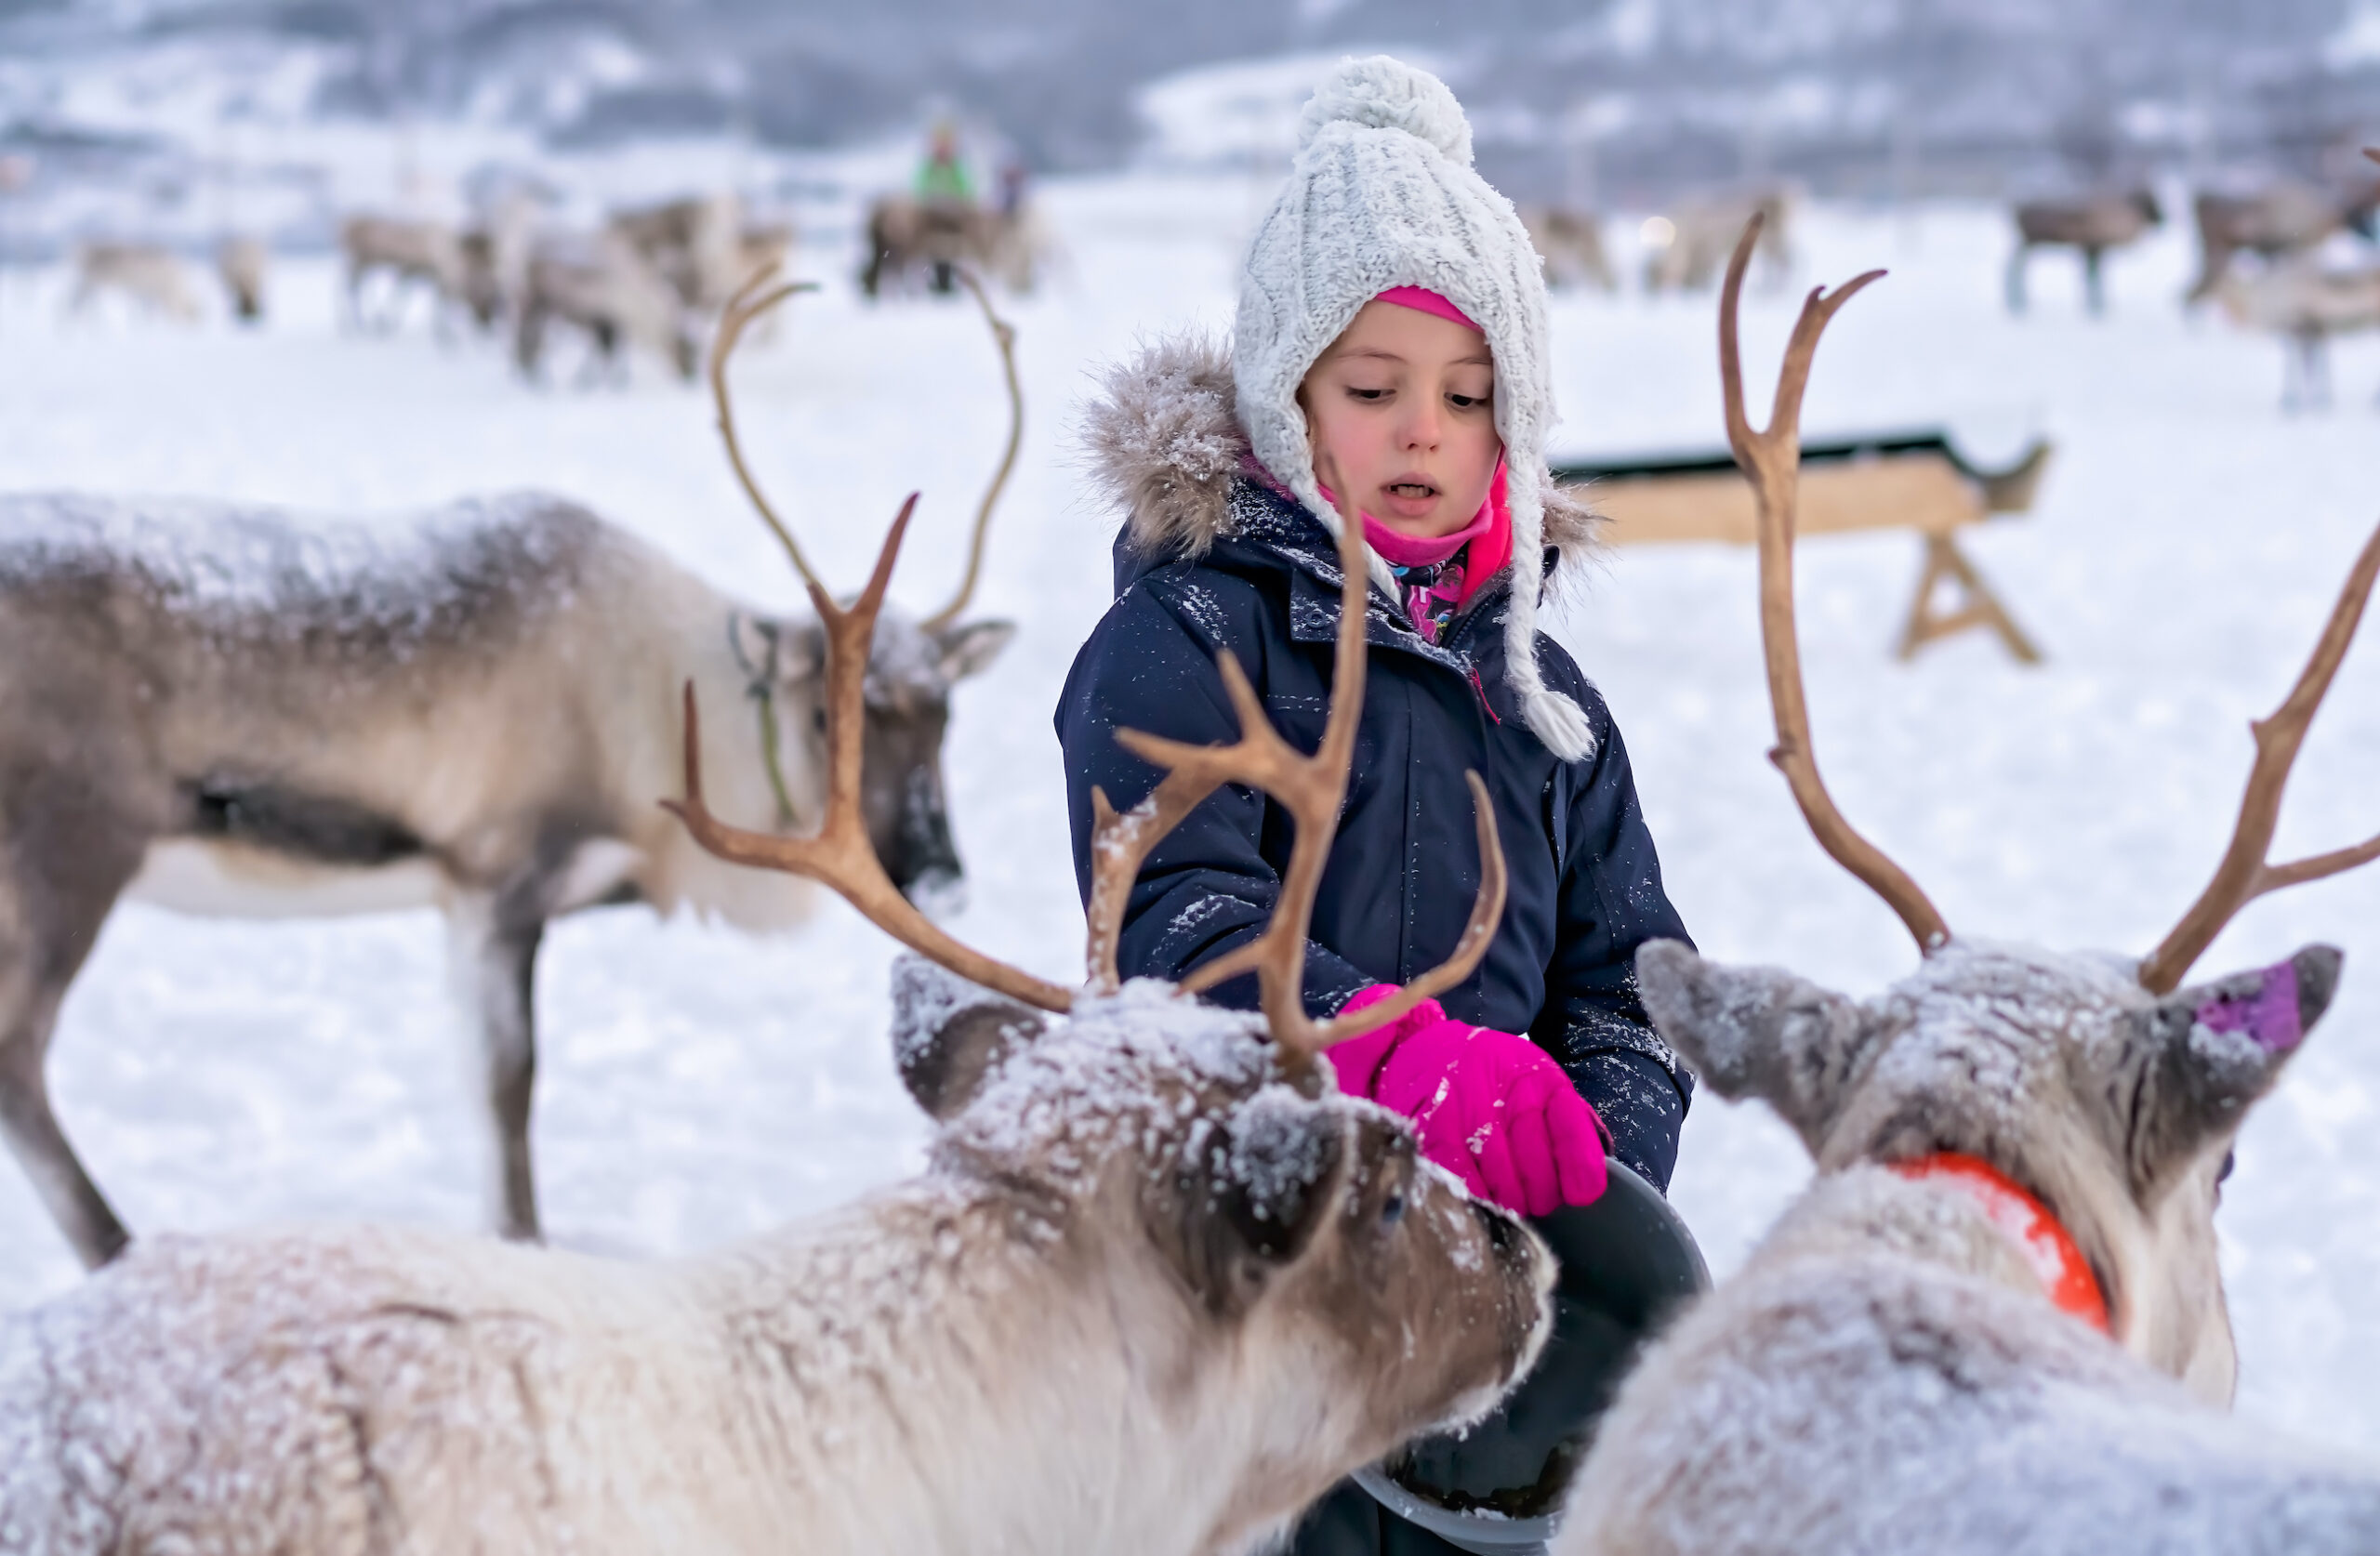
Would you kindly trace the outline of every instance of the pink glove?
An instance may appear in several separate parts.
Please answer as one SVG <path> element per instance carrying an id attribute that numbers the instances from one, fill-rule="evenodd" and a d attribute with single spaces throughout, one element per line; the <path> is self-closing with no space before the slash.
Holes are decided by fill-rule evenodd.
<path id="1" fill-rule="evenodd" d="M 1414 1121 L 1422 1155 L 1460 1176 L 1473 1193 L 1521 1213 L 1540 1217 L 1563 1204 L 1586 1205 L 1600 1197 L 1607 1182 L 1601 1122 L 1554 1060 L 1527 1038 L 1452 1021 L 1435 1000 L 1424 1000 L 1405 1016 L 1376 1032 L 1335 1044 L 1327 1050 L 1344 1093 L 1365 1097 Z M 1366 988 L 1347 1002 L 1342 1012 L 1358 1011 L 1397 992 L 1393 984 Z"/>

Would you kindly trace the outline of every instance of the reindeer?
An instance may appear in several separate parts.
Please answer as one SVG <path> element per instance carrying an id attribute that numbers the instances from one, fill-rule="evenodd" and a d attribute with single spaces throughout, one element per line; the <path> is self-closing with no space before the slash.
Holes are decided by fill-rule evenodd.
<path id="1" fill-rule="evenodd" d="M 466 299 L 466 265 L 459 234 L 440 223 L 358 215 L 341 222 L 338 241 L 344 263 L 344 321 L 350 327 L 370 327 L 383 333 L 395 328 L 408 291 L 416 284 L 426 285 L 432 295 L 434 324 L 443 335 L 448 327 L 448 308 Z M 387 308 L 377 320 L 366 320 L 362 292 L 369 277 L 386 270 L 392 280 Z"/>
<path id="2" fill-rule="evenodd" d="M 2273 966 L 2184 988 L 2182 979 L 2226 922 L 2256 895 L 2380 858 L 2380 839 L 2282 865 L 2267 863 L 2288 771 L 2380 574 L 2380 532 L 2363 547 L 2307 667 L 2275 715 L 2254 726 L 2256 756 L 2235 832 L 2209 887 L 2147 959 L 1960 940 L 1912 878 L 1845 821 L 1826 792 L 1813 755 L 1794 624 L 1792 573 L 1802 396 L 1820 332 L 1876 271 L 1807 300 L 1789 346 L 1766 430 L 1746 419 L 1735 316 L 1751 234 L 1736 254 L 1719 319 L 1729 441 L 1758 497 L 1762 639 L 1778 733 L 1775 760 L 1822 847 L 1893 907 L 1922 950 L 1920 969 L 1875 999 L 1856 1002 L 1778 969 L 1721 967 L 1674 942 L 1638 954 L 1639 986 L 1660 1030 L 1724 1097 L 1761 1097 L 1802 1137 L 1818 1173 L 1737 1276 L 1655 1343 L 1621 1390 L 1576 1483 L 1556 1555 L 1924 1550 L 1962 1556 L 2007 1551 L 2370 1550 L 2380 1547 L 2380 1473 L 2294 1455 L 2221 1418 L 2237 1374 L 2212 1221 L 2230 1143 L 2246 1111 L 2273 1086 L 2333 997 L 2341 954 L 2313 945 Z"/>
<path id="3" fill-rule="evenodd" d="M 188 323 L 198 320 L 201 311 L 182 261 L 168 249 L 154 244 L 98 242 L 84 244 L 77 250 L 74 284 L 66 308 L 72 314 L 84 314 L 102 294 L 118 291 L 138 303 L 144 312 Z"/>
<path id="4" fill-rule="evenodd" d="M 262 242 L 251 236 L 233 235 L 225 237 L 217 246 L 215 257 L 218 276 L 223 285 L 233 316 L 245 324 L 259 323 L 264 316 L 264 294 L 271 255 Z"/>
<path id="5" fill-rule="evenodd" d="M 2074 200 L 2043 200 L 2021 203 L 2013 210 L 2019 239 L 2006 270 L 2006 297 L 2009 312 L 2021 315 L 2028 307 L 2026 275 L 2032 249 L 2044 245 L 2078 248 L 2082 257 L 2087 310 L 2096 318 L 2106 312 L 2101 260 L 2107 251 L 2130 245 L 2162 221 L 2162 211 L 2152 192 L 2144 187 L 2126 191 L 2098 194 Z"/>
<path id="6" fill-rule="evenodd" d="M 2380 267 L 2337 271 L 2303 262 L 2281 266 L 2249 279 L 2230 272 L 2218 283 L 2215 293 L 2233 323 L 2278 336 L 2285 346 L 2282 410 L 2326 409 L 2333 403 L 2328 348 L 2333 336 L 2380 328 Z"/>
<path id="7" fill-rule="evenodd" d="M 706 196 L 691 196 L 611 215 L 604 231 L 628 247 L 673 290 L 685 309 L 707 313 L 720 309 L 758 267 L 747 246 L 742 203 L 733 192 Z"/>
<path id="8" fill-rule="evenodd" d="M 1541 260 L 1548 286 L 1559 288 L 1576 284 L 1590 284 L 1608 294 L 1618 291 L 1619 280 L 1605 252 L 1600 223 L 1593 212 L 1538 205 L 1521 210 L 1523 222 Z"/>
<path id="9" fill-rule="evenodd" d="M 826 821 L 813 838 L 736 829 L 715 817 L 705 796 L 695 688 L 687 686 L 681 821 L 717 856 L 823 881 L 924 957 L 896 971 L 893 1047 L 906 1088 L 939 1125 L 927 1172 L 850 1207 L 694 1262 L 641 1266 L 398 1230 L 338 1229 L 158 1240 L 60 1300 L 0 1325 L 0 1542 L 62 1556 L 135 1549 L 812 1552 L 815 1556 L 1119 1551 L 1173 1556 L 1247 1551 L 1276 1536 L 1337 1478 L 1424 1429 L 1475 1420 L 1536 1361 L 1551 1326 L 1552 1257 L 1526 1225 L 1420 1161 L 1405 1121 L 1338 1092 L 1318 1051 L 1468 974 L 1491 938 L 1504 884 L 1487 795 L 1476 784 L 1483 880 L 1472 927 L 1447 963 L 1379 1008 L 1318 1023 L 1302 1011 L 1303 943 L 1361 713 L 1368 558 L 1352 513 L 1344 525 L 1336 681 L 1321 750 L 1306 758 L 1282 740 L 1233 666 L 1242 741 L 1209 749 L 1130 737 L 1169 776 L 1121 817 L 1103 800 L 1086 989 L 1064 989 L 956 943 L 904 898 L 867 839 L 865 711 L 873 630 L 915 495 L 893 524 L 866 588 L 845 609 L 811 585 L 825 635 L 831 762 Z M 1294 814 L 1296 856 L 1257 956 L 1263 1016 L 1212 1009 L 1154 980 L 1118 986 L 1119 909 L 1149 845 L 1223 781 L 1261 785 Z"/>
<path id="10" fill-rule="evenodd" d="M 2380 183 L 2348 195 L 2292 180 L 2283 180 L 2246 195 L 2202 191 L 2192 202 L 2201 248 L 2201 270 L 2184 297 L 2185 309 L 2216 296 L 2240 254 L 2253 254 L 2268 260 L 2284 260 L 2308 252 L 2337 232 L 2352 230 L 2368 238 L 2373 236 L 2373 213 L 2380 204 Z"/>
<path id="11" fill-rule="evenodd" d="M 710 736 L 738 804 L 766 809 L 787 832 L 816 824 L 825 781 L 822 624 L 727 598 L 567 500 L 535 494 L 450 507 L 395 542 L 248 509 L 156 510 L 68 497 L 0 500 L 0 1127 L 69 1243 L 93 1267 L 121 1251 L 128 1234 L 68 1143 L 47 1097 L 43 1062 L 64 994 L 117 898 L 127 893 L 192 913 L 290 916 L 437 904 L 447 917 L 452 982 L 479 1035 L 489 1126 L 491 1217 L 508 1237 L 539 1234 L 527 1130 L 536 1061 L 533 966 L 550 919 L 609 902 L 694 907 L 756 931 L 798 922 L 809 901 L 798 889 L 715 867 L 667 828 L 648 802 L 668 784 L 677 685 L 688 680 L 749 712 Z M 929 899 L 952 897 L 964 878 L 948 821 L 939 758 L 954 687 L 988 667 L 1015 630 L 1007 621 L 965 621 L 992 513 L 1015 459 L 1022 417 L 1011 329 L 987 306 L 1011 391 L 1009 447 L 977 512 L 965 577 L 951 602 L 926 618 L 887 613 L 869 671 L 864 728 L 874 780 L 862 799 L 874 846 L 899 887 Z M 724 324 L 710 379 L 732 467 L 806 579 L 816 575 L 745 468 L 724 372 L 744 319 Z"/>
<path id="12" fill-rule="evenodd" d="M 1684 202 L 1645 222 L 1645 290 L 1657 294 L 1664 290 L 1700 291 L 1712 284 L 1719 273 L 1731 239 L 1754 216 L 1761 218 L 1761 251 L 1767 277 L 1780 285 L 1792 270 L 1792 255 L 1787 228 L 1793 205 L 1791 195 L 1781 189 L 1739 195 Z"/>
<path id="13" fill-rule="evenodd" d="M 682 379 L 692 382 L 700 370 L 701 351 L 694 320 L 675 291 L 628 244 L 610 233 L 588 243 L 547 243 L 530 257 L 515 319 L 514 359 L 522 377 L 540 382 L 548 329 L 556 320 L 579 327 L 588 337 L 591 349 L 579 375 L 582 386 L 607 375 L 617 380 L 627 373 L 623 344 L 638 345 L 668 362 Z"/>
<path id="14" fill-rule="evenodd" d="M 882 197 L 870 207 L 866 223 L 868 258 L 859 277 L 864 295 L 874 299 L 887 284 L 903 285 L 921 270 L 931 291 L 938 295 L 954 291 L 959 270 L 981 270 L 1001 277 L 1012 291 L 1029 291 L 1048 241 L 1033 204 L 1023 201 L 1006 213 L 978 205 L 895 194 Z"/>

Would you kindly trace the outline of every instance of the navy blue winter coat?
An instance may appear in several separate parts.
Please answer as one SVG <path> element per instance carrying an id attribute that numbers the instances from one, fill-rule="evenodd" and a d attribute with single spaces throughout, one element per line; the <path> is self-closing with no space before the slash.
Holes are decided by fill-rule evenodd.
<path id="1" fill-rule="evenodd" d="M 1503 677 L 1505 585 L 1486 587 L 1435 647 L 1422 639 L 1376 585 L 1368 619 L 1368 674 L 1347 798 L 1316 904 L 1303 990 L 1310 1011 L 1326 1016 L 1370 983 L 1408 982 L 1449 955 L 1470 913 L 1480 870 L 1466 768 L 1483 774 L 1494 804 L 1511 885 L 1502 923 L 1480 967 L 1441 999 L 1452 1017 L 1533 1037 L 1563 1065 L 1610 1129 L 1620 1158 L 1665 1188 L 1692 1080 L 1647 1022 L 1633 985 L 1633 953 L 1647 939 L 1685 939 L 1637 802 L 1625 747 L 1602 699 L 1558 644 L 1538 638 L 1542 679 L 1580 704 L 1596 738 L 1594 754 L 1576 763 L 1559 760 L 1521 723 Z M 1239 659 L 1282 734 L 1305 752 L 1318 745 L 1328 705 L 1341 585 L 1334 541 L 1315 519 L 1260 482 L 1224 476 L 1203 508 L 1215 521 L 1196 560 L 1183 556 L 1179 527 L 1130 521 L 1116 545 L 1116 601 L 1078 655 L 1056 715 L 1065 762 L 1078 883 L 1088 896 L 1091 786 L 1121 809 L 1139 801 L 1162 775 L 1115 742 L 1119 726 L 1202 745 L 1238 738 L 1215 657 L 1226 646 Z M 1260 790 L 1226 785 L 1153 851 L 1130 898 L 1119 952 L 1123 973 L 1175 979 L 1263 930 L 1293 836 L 1286 814 Z M 1246 975 L 1216 989 L 1218 1002 L 1253 1008 L 1255 980 Z"/>

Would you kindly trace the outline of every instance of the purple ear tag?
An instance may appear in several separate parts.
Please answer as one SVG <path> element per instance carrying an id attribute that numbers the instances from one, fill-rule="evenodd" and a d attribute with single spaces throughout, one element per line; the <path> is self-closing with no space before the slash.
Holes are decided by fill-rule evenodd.
<path id="1" fill-rule="evenodd" d="M 2207 1000 L 2195 1010 L 2195 1022 L 2215 1033 L 2247 1032 L 2268 1053 L 2286 1050 L 2299 1044 L 2304 1035 L 2300 1015 L 2296 969 L 2293 961 L 2284 961 L 2263 969 L 2260 985 L 2251 994 L 2219 996 Z"/>

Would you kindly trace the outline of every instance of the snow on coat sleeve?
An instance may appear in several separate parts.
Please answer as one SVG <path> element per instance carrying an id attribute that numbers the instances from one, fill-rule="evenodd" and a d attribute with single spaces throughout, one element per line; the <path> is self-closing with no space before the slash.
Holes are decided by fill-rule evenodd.
<path id="1" fill-rule="evenodd" d="M 1693 1091 L 1693 1076 L 1652 1026 L 1637 994 L 1633 967 L 1636 948 L 1655 938 L 1691 942 L 1663 887 L 1656 849 L 1640 810 L 1624 741 L 1597 692 L 1567 663 L 1547 678 L 1554 685 L 1574 678 L 1598 746 L 1572 781 L 1567 803 L 1549 806 L 1562 876 L 1554 954 L 1548 969 L 1545 1003 L 1531 1035 L 1558 1060 L 1610 1130 L 1615 1154 L 1664 1191 L 1675 1161 L 1679 1130 Z"/>
<path id="2" fill-rule="evenodd" d="M 1193 744 L 1231 743 L 1240 734 L 1214 660 L 1214 641 L 1235 644 L 1252 680 L 1264 684 L 1263 665 L 1249 659 L 1251 644 L 1261 654 L 1262 632 L 1230 630 L 1232 611 L 1214 589 L 1200 597 L 1207 619 L 1194 626 L 1150 588 L 1131 587 L 1117 599 L 1077 659 L 1059 705 L 1057 725 L 1064 760 L 1078 886 L 1087 903 L 1091 882 L 1091 788 L 1100 786 L 1119 811 L 1144 799 L 1163 774 L 1116 742 L 1115 730 L 1127 727 Z M 1228 784 L 1198 807 L 1150 852 L 1129 900 L 1118 950 L 1122 974 L 1175 980 L 1263 932 L 1281 887 L 1278 873 L 1259 850 L 1269 805 L 1261 791 Z M 1327 948 L 1308 942 L 1303 1002 L 1314 1016 L 1328 1016 L 1361 989 L 1378 982 Z M 1218 1005 L 1254 1009 L 1256 981 L 1249 975 L 1228 981 L 1208 995 Z"/>

